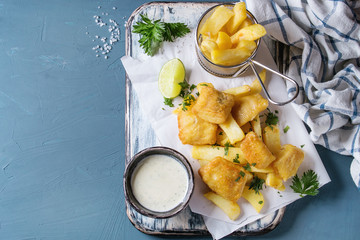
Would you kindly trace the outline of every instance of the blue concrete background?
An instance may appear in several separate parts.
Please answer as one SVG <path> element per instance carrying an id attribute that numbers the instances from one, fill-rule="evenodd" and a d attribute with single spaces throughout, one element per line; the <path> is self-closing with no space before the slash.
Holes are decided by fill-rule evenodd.
<path id="1" fill-rule="evenodd" d="M 0 236 L 0 240 L 74 239 L 78 240 L 87 239 L 113 240 L 118 239 L 157 239 L 157 237 L 145 235 L 134 228 L 126 217 L 122 185 L 125 151 L 124 131 L 125 93 L 125 73 L 119 58 L 125 54 L 125 22 L 132 12 L 146 1 L 123 0 L 113 1 L 69 0 L 0 0 L 0 7 Z M 333 181 L 321 189 L 317 197 L 306 197 L 288 206 L 282 222 L 275 230 L 265 235 L 247 238 L 254 239 L 359 239 L 360 227 L 360 194 L 354 185 L 349 174 L 350 157 L 340 156 L 318 146 L 319 153 Z M 120 39 L 107 54 L 108 58 L 92 49 L 103 44 L 96 36 L 109 37 L 108 28 L 95 25 L 95 14 L 105 21 L 112 19 L 119 23 Z"/>

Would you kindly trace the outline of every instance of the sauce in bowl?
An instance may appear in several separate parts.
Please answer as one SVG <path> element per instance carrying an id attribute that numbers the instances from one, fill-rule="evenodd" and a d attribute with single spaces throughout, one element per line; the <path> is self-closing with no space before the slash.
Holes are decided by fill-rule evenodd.
<path id="1" fill-rule="evenodd" d="M 131 181 L 131 185 L 134 196 L 142 206 L 152 211 L 159 212 L 165 212 L 175 208 L 183 201 L 187 193 L 189 184 L 188 182 L 189 176 L 184 166 L 174 158 L 170 156 L 161 154 L 154 154 L 146 157 L 135 169 Z"/>

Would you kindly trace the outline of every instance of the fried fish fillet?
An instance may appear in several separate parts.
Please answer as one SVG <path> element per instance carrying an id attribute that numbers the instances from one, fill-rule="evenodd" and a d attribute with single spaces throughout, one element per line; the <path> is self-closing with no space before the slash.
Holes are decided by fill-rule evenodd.
<path id="1" fill-rule="evenodd" d="M 284 145 L 283 145 L 280 151 L 277 156 L 277 158 L 272 164 L 276 174 L 282 178 L 285 181 L 291 177 L 295 175 L 304 159 L 304 152 L 299 148 L 290 144 L 286 144 Z"/>
<path id="2" fill-rule="evenodd" d="M 221 196 L 227 199 L 232 201 L 236 201 L 240 198 L 245 185 L 247 181 L 251 174 L 238 164 L 235 164 L 221 157 L 216 157 L 211 161 L 207 164 L 201 167 L 198 172 L 202 179 L 207 184 L 209 188 Z"/>
<path id="3" fill-rule="evenodd" d="M 244 125 L 255 118 L 257 115 L 268 107 L 268 100 L 263 98 L 260 94 L 252 94 L 254 95 L 244 96 L 246 97 L 237 98 L 235 101 L 234 107 L 232 109 L 232 114 L 234 118 L 239 125 L 240 127 Z"/>
<path id="4" fill-rule="evenodd" d="M 215 89 L 213 86 L 207 83 L 200 83 L 197 87 L 200 94 L 193 107 L 192 110 L 195 114 L 204 120 L 212 123 L 219 124 L 224 123 L 229 115 L 234 104 L 234 97 L 232 94 L 224 93 Z"/>
<path id="5" fill-rule="evenodd" d="M 216 136 L 218 125 L 205 121 L 197 116 L 190 110 L 187 111 L 179 111 L 177 116 L 178 120 L 179 138 L 183 144 L 198 145 L 207 145 L 207 144 L 211 145 L 216 143 Z"/>
<path id="6" fill-rule="evenodd" d="M 244 139 L 241 143 L 240 146 L 241 150 L 243 153 L 245 158 L 250 164 L 254 164 L 256 168 L 258 168 L 262 169 L 267 167 L 276 159 L 275 157 L 270 151 L 264 143 L 255 133 L 251 131 L 251 132 L 247 133 Z"/>

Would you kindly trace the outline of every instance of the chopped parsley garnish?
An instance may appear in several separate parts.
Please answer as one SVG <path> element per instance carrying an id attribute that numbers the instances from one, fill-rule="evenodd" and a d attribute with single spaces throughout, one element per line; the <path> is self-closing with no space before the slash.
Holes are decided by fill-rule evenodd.
<path id="1" fill-rule="evenodd" d="M 283 129 L 284 133 L 288 133 L 287 132 L 290 128 L 288 125 Z"/>
<path id="2" fill-rule="evenodd" d="M 251 168 L 249 163 L 248 163 L 244 166 L 243 167 L 244 169 L 248 171 L 251 171 Z"/>
<path id="3" fill-rule="evenodd" d="M 259 191 L 262 190 L 263 186 L 263 185 L 265 182 L 265 180 L 260 178 L 256 176 L 254 176 L 250 184 L 249 189 L 253 189 L 257 195 L 258 193 L 259 195 Z"/>
<path id="4" fill-rule="evenodd" d="M 158 20 L 151 20 L 145 15 L 141 14 L 141 20 L 136 23 L 133 27 L 133 33 L 136 33 L 140 34 L 140 38 L 139 42 L 141 47 L 142 47 L 147 55 L 153 56 L 158 50 L 160 46 L 163 41 L 168 41 L 172 42 L 176 38 L 181 37 L 185 35 L 191 31 L 184 23 L 176 22 L 178 23 L 168 23 Z"/>
<path id="5" fill-rule="evenodd" d="M 196 85 L 192 84 L 191 86 L 188 82 L 184 81 L 182 82 L 180 82 L 179 85 L 181 86 L 181 90 L 179 96 L 184 98 L 187 95 L 191 94 L 192 90 L 194 90 L 196 87 Z"/>
<path id="6" fill-rule="evenodd" d="M 228 142 L 226 142 L 224 146 L 225 146 L 225 151 L 224 155 L 228 155 L 229 147 L 234 147 Z"/>
<path id="7" fill-rule="evenodd" d="M 173 100 L 172 98 L 165 98 L 164 96 L 164 104 L 170 107 L 174 107 Z"/>
<path id="8" fill-rule="evenodd" d="M 239 154 L 236 154 L 236 156 L 233 160 L 234 163 L 240 163 L 239 158 Z"/>
<path id="9" fill-rule="evenodd" d="M 187 111 L 189 109 L 186 107 L 190 106 L 191 106 L 191 105 L 195 100 L 194 96 L 190 94 L 189 94 L 185 96 L 182 103 L 182 109 L 183 111 Z"/>
<path id="10" fill-rule="evenodd" d="M 259 205 L 263 204 L 263 201 L 259 201 L 258 204 L 261 204 Z"/>
<path id="11" fill-rule="evenodd" d="M 305 145 L 306 144 L 303 144 L 299 147 L 303 148 Z"/>
<path id="12" fill-rule="evenodd" d="M 241 171 L 239 173 L 240 177 L 239 175 L 235 180 L 237 182 L 243 177 L 245 176 L 245 172 Z"/>
<path id="13" fill-rule="evenodd" d="M 309 195 L 314 196 L 318 194 L 319 190 L 319 183 L 317 174 L 312 170 L 307 170 L 309 171 L 304 172 L 302 177 L 300 179 L 297 174 L 292 178 L 292 185 L 290 186 L 296 193 L 300 193 L 301 198 L 305 195 Z"/>
<path id="14" fill-rule="evenodd" d="M 270 126 L 271 128 L 271 125 L 275 125 L 277 124 L 279 120 L 277 114 L 276 116 L 277 112 L 276 110 L 275 113 L 271 112 L 270 109 L 266 109 L 268 110 L 268 113 L 264 115 L 267 117 L 265 121 L 266 125 Z"/>

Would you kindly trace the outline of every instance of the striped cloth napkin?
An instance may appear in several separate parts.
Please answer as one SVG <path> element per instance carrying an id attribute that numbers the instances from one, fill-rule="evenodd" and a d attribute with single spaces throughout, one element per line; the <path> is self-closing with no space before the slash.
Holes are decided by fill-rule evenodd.
<path id="1" fill-rule="evenodd" d="M 351 176 L 360 191 L 360 58 L 360 1 L 333 0 L 329 1 L 307 0 L 247 0 L 246 4 L 248 9 L 266 29 L 269 36 L 289 46 L 290 50 L 289 67 L 286 74 L 296 80 L 300 86 L 300 93 L 295 103 L 291 103 L 299 116 L 310 129 L 310 136 L 312 141 L 340 154 L 354 156 L 350 169 Z M 295 90 L 289 85 L 287 90 L 289 95 Z"/>

